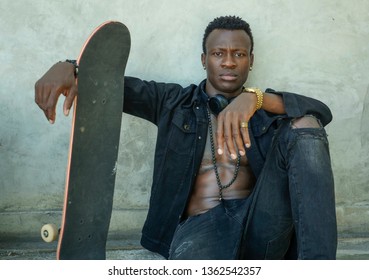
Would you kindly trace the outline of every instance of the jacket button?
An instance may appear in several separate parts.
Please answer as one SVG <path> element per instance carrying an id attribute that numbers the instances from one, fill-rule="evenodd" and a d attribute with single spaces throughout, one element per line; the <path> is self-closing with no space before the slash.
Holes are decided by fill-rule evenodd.
<path id="1" fill-rule="evenodd" d="M 190 127 L 188 124 L 184 124 L 183 129 L 184 127 L 184 130 L 188 131 Z"/>

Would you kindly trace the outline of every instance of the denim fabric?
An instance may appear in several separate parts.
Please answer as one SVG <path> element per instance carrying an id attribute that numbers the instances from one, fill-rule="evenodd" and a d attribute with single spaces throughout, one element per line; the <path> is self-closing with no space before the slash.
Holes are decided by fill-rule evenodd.
<path id="1" fill-rule="evenodd" d="M 240 259 L 285 259 L 290 247 L 296 247 L 295 257 L 299 259 L 336 259 L 337 233 L 333 176 L 332 172 L 327 138 L 324 128 L 292 128 L 290 119 L 282 120 L 275 134 L 264 165 L 253 192 L 249 198 L 252 200 L 248 214 L 240 252 Z M 297 243 L 292 245 L 291 240 Z"/>
<path id="2" fill-rule="evenodd" d="M 337 230 L 334 197 L 334 186 L 327 138 L 323 128 L 292 128 L 290 124 L 291 120 L 282 120 L 276 132 L 270 151 L 267 156 L 264 167 L 259 177 L 252 195 L 246 199 L 225 201 L 216 207 L 203 214 L 191 217 L 184 221 L 178 226 L 174 235 L 169 257 L 171 259 L 284 259 L 288 258 L 309 259 L 335 259 L 337 244 Z"/>
<path id="3" fill-rule="evenodd" d="M 207 103 L 203 100 L 205 80 L 198 85 L 190 85 L 184 88 L 180 85 L 144 81 L 131 77 L 125 77 L 124 112 L 147 120 L 156 125 L 158 129 L 155 152 L 153 178 L 148 214 L 142 232 L 141 244 L 149 250 L 159 253 L 165 257 L 169 257 L 169 250 L 175 230 L 180 221 L 202 160 L 208 131 L 208 126 L 206 109 Z M 319 118 L 325 126 L 333 119 L 329 108 L 323 103 L 308 97 L 286 92 L 277 92 L 269 89 L 268 92 L 282 96 L 286 111 L 286 115 L 273 115 L 259 109 L 250 120 L 249 130 L 252 146 L 247 152 L 247 156 L 254 175 L 258 178 L 264 169 L 265 160 L 274 135 L 278 127 L 278 120 L 282 118 L 295 118 L 310 114 Z M 304 166 L 302 161 L 300 166 Z"/>
<path id="4" fill-rule="evenodd" d="M 202 259 L 215 260 L 236 259 L 238 250 L 240 239 L 244 226 L 244 215 L 247 208 L 248 199 L 236 199 L 232 200 L 224 200 L 217 206 L 200 215 L 192 216 L 181 222 L 175 231 L 169 254 L 169 259 L 174 260 L 185 260 Z"/>

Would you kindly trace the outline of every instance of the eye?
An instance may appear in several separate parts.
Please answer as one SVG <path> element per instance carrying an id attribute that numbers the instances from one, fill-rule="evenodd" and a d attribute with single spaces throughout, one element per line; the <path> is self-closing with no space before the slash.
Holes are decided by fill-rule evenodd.
<path id="1" fill-rule="evenodd" d="M 216 51 L 217 52 L 213 52 L 213 55 L 216 57 L 220 57 L 224 54 L 222 52 Z"/>
<path id="2" fill-rule="evenodd" d="M 233 55 L 235 55 L 235 57 L 242 57 L 246 56 L 246 54 L 242 52 L 237 52 Z"/>

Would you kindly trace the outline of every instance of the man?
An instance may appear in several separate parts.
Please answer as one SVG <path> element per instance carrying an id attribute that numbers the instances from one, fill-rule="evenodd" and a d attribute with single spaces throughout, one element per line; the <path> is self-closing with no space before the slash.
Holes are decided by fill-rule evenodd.
<path id="1" fill-rule="evenodd" d="M 253 64 L 253 37 L 248 23 L 237 17 L 227 16 L 214 19 L 205 30 L 201 61 L 208 77 L 197 86 L 193 85 L 184 88 L 179 85 L 143 81 L 132 77 L 125 77 L 124 112 L 150 121 L 158 126 L 158 131 L 154 170 L 149 210 L 142 234 L 141 242 L 144 247 L 171 259 L 283 259 L 287 258 L 310 259 L 335 259 L 337 236 L 334 195 L 334 186 L 327 137 L 323 127 L 331 121 L 330 109 L 319 101 L 296 94 L 271 90 L 247 89 L 243 88 Z M 55 64 L 35 85 L 36 102 L 52 124 L 55 120 L 55 107 L 61 92 L 65 95 L 64 112 L 67 116 L 77 91 L 74 79 L 74 66 L 68 62 Z"/>

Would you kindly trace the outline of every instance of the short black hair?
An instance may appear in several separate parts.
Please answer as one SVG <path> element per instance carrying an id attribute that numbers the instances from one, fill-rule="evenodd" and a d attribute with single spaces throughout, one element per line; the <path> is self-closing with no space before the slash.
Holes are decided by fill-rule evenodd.
<path id="1" fill-rule="evenodd" d="M 202 44 L 203 51 L 206 55 L 206 41 L 209 35 L 212 31 L 216 29 L 235 30 L 243 30 L 247 33 L 250 38 L 251 42 L 251 48 L 250 53 L 254 52 L 253 51 L 254 43 L 253 37 L 250 26 L 248 23 L 241 18 L 236 16 L 221 16 L 223 17 L 218 17 L 209 23 L 205 30 L 205 31 Z"/>

